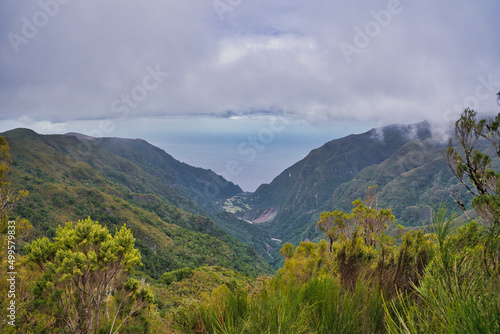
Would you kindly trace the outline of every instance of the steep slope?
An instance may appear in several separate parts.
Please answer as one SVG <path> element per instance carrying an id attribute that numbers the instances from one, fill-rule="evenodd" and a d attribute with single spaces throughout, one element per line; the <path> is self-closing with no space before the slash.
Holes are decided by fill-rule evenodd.
<path id="1" fill-rule="evenodd" d="M 156 194 L 170 203 L 191 213 L 208 217 L 219 227 L 236 239 L 255 248 L 262 255 L 268 257 L 268 248 L 276 245 L 269 236 L 267 231 L 256 225 L 250 225 L 231 214 L 223 214 L 222 205 L 226 199 L 242 192 L 240 187 L 209 170 L 190 166 L 175 159 L 164 151 L 140 139 L 101 138 L 97 139 L 87 137 L 81 142 L 89 152 L 78 157 L 89 163 L 106 178 L 135 192 Z M 99 149 L 92 149 L 93 145 Z"/>
<path id="2" fill-rule="evenodd" d="M 37 136 L 38 140 L 43 142 L 57 152 L 79 161 L 85 162 L 102 177 L 125 192 L 148 194 L 154 194 L 173 206 L 181 208 L 193 214 L 209 217 L 222 229 L 238 240 L 247 244 L 258 250 L 259 254 L 266 256 L 268 248 L 275 243 L 261 227 L 242 221 L 233 215 L 221 214 L 222 206 L 224 199 L 240 192 L 240 188 L 232 183 L 228 182 L 211 171 L 193 167 L 178 161 L 162 150 L 140 139 L 96 138 L 72 133 L 65 135 Z M 7 133 L 13 137 L 18 131 L 23 137 L 28 135 L 21 130 L 16 130 Z M 159 209 L 155 207 L 156 212 L 161 216 Z M 36 133 L 30 134 L 36 137 Z"/>
<path id="3" fill-rule="evenodd" d="M 175 189 L 180 193 L 189 198 L 194 200 L 198 206 L 213 212 L 221 211 L 220 203 L 224 203 L 226 199 L 242 192 L 240 187 L 209 170 L 190 166 L 175 159 L 164 151 L 150 144 L 143 140 L 137 139 L 102 138 L 97 141 L 96 145 L 110 153 L 121 157 L 133 163 L 142 169 Z"/>
<path id="4" fill-rule="evenodd" d="M 242 192 L 241 188 L 209 170 L 193 167 L 175 159 L 164 151 L 140 139 L 102 138 L 96 138 L 75 134 L 53 135 L 46 138 L 47 144 L 55 149 L 64 153 L 78 160 L 87 162 L 96 170 L 117 182 L 121 182 L 132 190 L 142 190 L 147 189 L 152 192 L 163 193 L 178 206 L 189 205 L 182 202 L 178 195 L 194 200 L 196 206 L 213 211 L 219 211 L 221 206 L 216 203 Z M 134 179 L 126 177 L 131 174 L 139 178 Z"/>
<path id="5" fill-rule="evenodd" d="M 313 216 L 321 211 L 330 200 L 336 189 L 343 184 L 354 179 L 358 173 L 368 167 L 380 164 L 387 160 L 413 138 L 425 139 L 431 136 L 428 123 L 424 122 L 419 124 L 409 125 L 393 125 L 378 129 L 373 129 L 363 134 L 353 135 L 331 141 L 319 148 L 311 151 L 305 158 L 284 171 L 269 184 L 260 186 L 255 193 L 243 202 L 252 208 L 239 213 L 243 218 L 255 221 L 266 221 L 261 217 L 266 216 L 270 218 L 263 226 L 270 232 L 271 236 L 288 241 L 296 241 L 312 236 L 305 233 Z"/>
<path id="6" fill-rule="evenodd" d="M 362 198 L 366 189 L 373 184 L 378 186 L 378 199 L 377 203 L 379 207 L 390 207 L 395 215 L 398 222 L 405 226 L 413 226 L 420 225 L 430 218 L 430 209 L 437 206 L 441 203 L 446 203 L 451 208 L 455 208 L 455 203 L 450 194 L 459 194 L 463 189 L 449 170 L 443 155 L 448 145 L 437 144 L 430 140 L 420 140 L 416 139 L 408 142 L 384 162 L 366 168 L 356 175 L 354 179 L 343 184 L 336 189 L 325 208 L 329 210 L 337 209 L 350 210 L 352 201 L 358 198 Z M 466 203 L 470 200 L 470 195 L 462 194 L 462 197 Z"/>
<path id="7" fill-rule="evenodd" d="M 27 201 L 17 207 L 16 213 L 30 220 L 35 228 L 32 237 L 43 235 L 53 236 L 56 227 L 67 222 L 90 217 L 108 226 L 111 231 L 125 223 L 133 230 L 143 257 L 144 271 L 153 277 L 159 277 L 163 272 L 187 266 L 220 265 L 250 274 L 269 272 L 270 268 L 254 249 L 239 242 L 224 232 L 209 219 L 195 212 L 204 212 L 194 202 L 178 193 L 176 189 L 152 175 L 134 163 L 112 153 L 95 144 L 92 139 L 58 135 L 42 136 L 30 130 L 16 129 L 2 134 L 8 141 L 11 148 L 12 164 L 10 179 L 14 187 L 31 191 Z M 176 205 L 189 208 L 193 213 L 180 209 Z"/>

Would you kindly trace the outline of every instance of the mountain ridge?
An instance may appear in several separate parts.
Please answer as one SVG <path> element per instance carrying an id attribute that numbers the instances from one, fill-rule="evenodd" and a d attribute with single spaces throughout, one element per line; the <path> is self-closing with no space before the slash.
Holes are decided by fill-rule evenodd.
<path id="1" fill-rule="evenodd" d="M 399 223 L 409 227 L 419 225 L 429 217 L 431 205 L 442 202 L 454 203 L 449 194 L 459 192 L 460 188 L 453 176 L 447 169 L 443 154 L 446 146 L 433 140 L 430 123 L 426 122 L 412 124 L 395 124 L 332 140 L 310 151 L 308 155 L 284 170 L 269 183 L 260 185 L 255 192 L 242 192 L 241 188 L 209 170 L 190 166 L 177 160 L 166 152 L 141 139 L 111 138 L 90 138 L 73 133 L 64 135 L 39 135 L 31 130 L 24 135 L 48 144 L 54 152 L 63 152 L 66 156 L 85 163 L 100 174 L 101 180 L 93 179 L 97 187 L 109 181 L 133 194 L 132 202 L 149 207 L 145 201 L 167 200 L 169 204 L 197 215 L 208 217 L 219 227 L 236 239 L 253 247 L 275 265 L 281 260 L 278 252 L 281 242 L 297 243 L 302 240 L 322 238 L 315 224 L 321 211 L 341 210 L 350 211 L 352 201 L 363 196 L 366 189 L 373 185 L 378 185 L 379 205 L 392 208 Z M 181 226 L 204 232 L 203 228 L 182 221 Z M 168 217 L 165 210 L 155 207 L 156 215 Z M 81 167 L 83 175 L 90 172 Z M 16 130 L 7 134 L 15 137 Z"/>
<path id="2" fill-rule="evenodd" d="M 273 243 L 267 235 L 255 226 L 249 232 L 250 236 L 235 233 L 245 244 L 219 227 L 221 222 L 227 224 L 239 219 L 225 216 L 214 217 L 219 223 L 215 223 L 210 214 L 199 207 L 190 199 L 180 194 L 174 189 L 132 162 L 109 152 L 92 142 L 72 136 L 58 135 L 40 135 L 30 129 L 15 129 L 1 134 L 9 143 L 12 162 L 8 179 L 16 189 L 29 189 L 30 194 L 25 202 L 18 205 L 15 214 L 30 220 L 34 227 L 33 237 L 45 235 L 53 238 L 57 225 L 90 217 L 113 230 L 125 222 L 132 229 L 145 264 L 145 272 L 153 277 L 159 277 L 163 272 L 179 269 L 183 266 L 220 265 L 254 275 L 270 272 L 270 266 L 263 260 L 267 255 L 266 241 Z"/>
<path id="3" fill-rule="evenodd" d="M 268 184 L 263 184 L 252 194 L 241 199 L 242 205 L 250 209 L 236 212 L 238 216 L 257 222 L 273 237 L 288 242 L 296 243 L 305 239 L 316 239 L 322 236 L 316 228 L 316 222 L 321 212 L 338 209 L 350 211 L 352 201 L 363 196 L 367 186 L 379 185 L 379 204 L 393 208 L 400 222 L 407 226 L 419 225 L 428 215 L 430 206 L 443 201 L 452 205 L 453 201 L 450 197 L 450 192 L 460 191 L 459 185 L 447 168 L 444 158 L 444 152 L 447 146 L 433 138 L 430 123 L 425 121 L 413 124 L 395 124 L 332 140 L 313 150 L 304 158 L 286 169 Z M 413 193 L 402 180 L 412 183 L 419 182 L 419 190 Z M 404 198 L 403 205 L 397 205 L 398 200 Z M 429 181 L 429 190 L 422 180 Z M 270 216 L 269 211 L 278 213 Z M 436 177 L 431 176 L 433 172 L 437 173 Z M 411 200 L 415 201 L 414 205 L 410 205 Z"/>

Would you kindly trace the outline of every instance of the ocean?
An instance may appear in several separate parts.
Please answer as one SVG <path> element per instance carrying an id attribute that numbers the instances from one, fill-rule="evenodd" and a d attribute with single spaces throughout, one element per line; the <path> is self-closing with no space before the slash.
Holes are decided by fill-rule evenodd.
<path id="1" fill-rule="evenodd" d="M 354 133 L 360 133 L 370 130 L 370 125 L 360 126 L 359 124 L 348 126 L 346 124 L 327 127 L 320 127 L 301 122 L 288 121 L 288 123 L 279 120 L 265 119 L 252 120 L 244 119 L 210 119 L 201 121 L 178 122 L 177 126 L 170 124 L 170 130 L 151 133 L 147 136 L 152 144 L 159 147 L 175 158 L 190 165 L 211 170 L 238 185 L 245 191 L 254 192 L 259 185 L 270 182 L 284 170 L 302 159 L 312 150 L 321 146 L 328 141 Z"/>

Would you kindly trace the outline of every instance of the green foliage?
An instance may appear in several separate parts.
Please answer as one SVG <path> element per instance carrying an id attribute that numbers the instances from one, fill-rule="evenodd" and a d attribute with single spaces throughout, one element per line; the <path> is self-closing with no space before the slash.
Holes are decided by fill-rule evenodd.
<path id="1" fill-rule="evenodd" d="M 424 247 L 425 241 L 422 233 L 415 234 L 410 231 L 403 236 L 403 244 L 397 251 L 394 246 L 396 240 L 386 234 L 389 224 L 394 223 L 395 218 L 390 209 L 378 209 L 373 207 L 377 201 L 375 191 L 377 187 L 369 187 L 365 194 L 364 200 L 358 199 L 351 204 L 355 207 L 350 214 L 337 210 L 330 212 L 322 212 L 320 221 L 317 223 L 330 241 L 330 250 L 334 258 L 343 285 L 353 290 L 360 276 L 367 277 L 376 276 L 376 284 L 383 286 L 386 292 L 393 291 L 395 287 L 406 289 L 410 280 L 416 281 L 418 275 L 426 264 L 430 253 L 428 247 Z M 338 237 L 339 241 L 334 243 Z"/>
<path id="2" fill-rule="evenodd" d="M 268 251 L 269 251 L 268 247 L 279 248 L 276 242 L 271 239 L 269 233 L 263 228 L 257 224 L 250 224 L 246 221 L 238 218 L 232 214 L 225 212 L 221 212 L 210 216 L 218 226 L 231 236 L 237 240 L 252 247 L 262 256 L 268 261 L 272 261 Z"/>
<path id="3" fill-rule="evenodd" d="M 369 268 L 369 265 L 375 258 L 376 253 L 374 248 L 366 245 L 363 238 L 360 236 L 358 231 L 356 230 L 351 238 L 345 238 L 338 244 L 334 246 L 334 252 L 335 252 L 342 284 L 351 289 L 355 287 L 359 277 L 364 268 Z"/>
<path id="4" fill-rule="evenodd" d="M 207 218 L 202 210 L 168 186 L 184 173 L 151 156 L 170 159 L 157 151 L 143 155 L 140 149 L 151 149 L 138 142 L 125 145 L 118 141 L 107 141 L 100 147 L 87 142 L 94 155 L 86 155 L 67 144 L 67 137 L 51 138 L 51 148 L 35 137 L 24 138 L 34 149 L 17 141 L 13 181 L 26 186 L 34 195 L 25 202 L 7 207 L 36 220 L 35 239 L 25 248 L 26 256 L 19 256 L 19 310 L 20 332 L 76 332 L 80 327 L 87 331 L 89 319 L 95 324 L 93 330 L 104 333 L 383 333 L 492 333 L 500 331 L 499 279 L 500 241 L 498 236 L 499 176 L 493 171 L 494 161 L 485 153 L 473 149 L 480 139 L 490 140 L 495 148 L 500 138 L 500 115 L 493 121 L 475 121 L 475 112 L 468 110 L 457 123 L 457 137 L 462 140 L 464 155 L 451 148 L 448 156 L 456 177 L 476 195 L 472 203 L 478 214 L 489 222 L 488 228 L 472 222 L 460 228 L 442 205 L 433 215 L 418 202 L 430 183 L 451 184 L 448 178 L 429 172 L 436 170 L 435 148 L 421 149 L 422 155 L 416 158 L 413 146 L 420 142 L 400 140 L 392 147 L 377 145 L 389 158 L 377 166 L 380 156 L 369 156 L 370 165 L 360 173 L 357 181 L 349 181 L 358 166 L 346 162 L 357 145 L 345 147 L 345 157 L 325 165 L 319 163 L 322 151 L 312 152 L 312 159 L 300 163 L 300 171 L 293 167 L 277 184 L 262 187 L 258 193 L 262 200 L 274 193 L 283 196 L 281 204 L 294 205 L 294 211 L 281 207 L 276 226 L 262 226 L 298 239 L 314 234 L 312 228 L 297 230 L 296 224 L 330 196 L 324 189 L 336 189 L 336 196 L 353 208 L 351 214 L 338 210 L 321 214 L 317 225 L 327 238 L 318 242 L 303 241 L 296 247 L 286 242 L 279 252 L 284 260 L 282 268 L 273 277 L 258 277 L 257 281 L 227 267 L 255 276 L 267 271 L 258 254 L 277 253 L 277 244 L 269 241 L 269 234 L 263 229 L 221 214 L 214 221 Z M 432 220 L 432 234 L 415 229 L 388 231 L 388 227 L 396 221 L 391 209 L 377 209 L 377 203 L 385 205 L 391 197 L 405 207 L 411 207 L 406 216 Z M 363 200 L 350 198 L 372 183 L 380 183 L 386 202 L 375 199 L 375 188 L 369 188 Z M 333 183 L 323 188 L 326 165 L 346 172 Z M 295 193 L 285 186 L 292 174 L 303 181 L 315 185 L 314 189 L 303 187 Z M 178 188 L 191 195 L 200 194 L 201 187 L 186 179 Z M 55 222 L 68 217 L 79 218 L 83 215 L 89 219 L 55 229 Z M 145 272 L 129 276 L 142 257 Z M 256 248 L 241 245 L 216 226 L 222 226 L 234 237 Z M 108 231 L 121 226 L 125 220 L 130 228 L 122 227 L 112 236 Z M 4 150 L 3 161 L 9 161 L 8 148 L 0 142 Z M 175 207 L 171 203 L 192 210 L 193 215 Z M 412 193 L 405 189 L 407 180 L 412 180 Z M 0 182 L 10 166 L 0 169 Z M 18 193 L 9 204 L 23 198 L 23 193 Z M 8 289 L 6 282 L 1 280 L 0 291 Z M 389 179 L 394 180 L 391 190 L 386 187 Z M 10 189 L 9 183 L 0 183 L 2 189 Z M 439 197 L 436 185 L 430 192 Z M 30 224 L 20 219 L 20 227 Z M 367 155 L 374 147 L 365 147 Z M 207 174 L 197 171 L 200 178 Z"/>
<path id="5" fill-rule="evenodd" d="M 194 327 L 198 325 L 199 318 L 198 305 L 209 297 L 213 290 L 223 284 L 232 290 L 241 289 L 246 287 L 252 279 L 238 272 L 225 268 L 217 266 L 210 267 L 202 267 L 195 269 L 186 269 L 177 271 L 178 280 L 173 281 L 169 286 L 161 282 L 152 286 L 159 313 L 168 325 L 171 331 L 175 329 Z"/>
<path id="6" fill-rule="evenodd" d="M 315 275 L 306 280 L 289 280 L 290 276 L 280 274 L 272 278 L 261 278 L 249 289 L 240 289 L 232 290 L 223 285 L 214 291 L 209 299 L 199 307 L 199 322 L 193 321 L 190 326 L 183 328 L 186 333 L 340 333 L 355 333 L 380 332 L 383 328 L 383 319 L 382 298 L 379 292 L 363 282 L 359 281 L 353 291 L 343 289 L 337 278 L 328 275 L 320 274 Z M 299 247 L 299 253 L 304 252 Z M 301 256 L 296 253 L 295 258 Z M 307 260 L 304 266 L 308 267 Z M 294 270 L 289 267 L 285 270 Z M 322 247 L 327 248 L 325 243 Z"/>
<path id="7" fill-rule="evenodd" d="M 482 262 L 485 270 L 489 276 L 498 275 L 500 267 L 500 173 L 495 172 L 492 167 L 492 161 L 487 154 L 477 149 L 480 138 L 488 140 L 495 151 L 496 155 L 500 157 L 500 113 L 493 119 L 486 119 L 476 120 L 476 111 L 467 108 L 455 124 L 455 138 L 461 147 L 461 151 L 457 151 L 450 146 L 447 152 L 448 165 L 455 176 L 473 196 L 472 205 L 479 216 L 489 224 L 488 234 L 485 240 Z M 463 209 L 463 202 L 457 198 L 457 202 Z"/>
<path id="8" fill-rule="evenodd" d="M 332 262 L 331 255 L 328 250 L 328 246 L 324 240 L 323 240 L 318 243 L 306 242 L 302 242 L 293 250 L 290 246 L 286 245 L 282 248 L 282 252 L 286 258 L 284 267 L 278 271 L 278 275 L 283 281 L 292 282 L 304 282 L 323 273 L 330 272 L 333 264 Z"/>
<path id="9" fill-rule="evenodd" d="M 33 291 L 40 305 L 45 305 L 45 312 L 49 315 L 61 320 L 60 326 L 65 327 L 73 333 L 96 331 L 103 325 L 109 326 L 111 332 L 116 331 L 134 314 L 140 311 L 153 302 L 152 293 L 147 285 L 128 277 L 135 267 L 140 264 L 141 255 L 134 246 L 135 240 L 131 232 L 125 225 L 112 236 L 107 228 L 89 218 L 80 221 L 75 225 L 71 222 L 57 229 L 54 242 L 45 237 L 34 241 L 26 246 L 26 260 L 37 265 L 44 275 L 36 282 Z"/>
<path id="10" fill-rule="evenodd" d="M 4 137 L 0 136 L 0 219 L 4 219 L 8 213 L 10 211 L 17 205 L 19 201 L 27 197 L 29 191 L 23 190 L 17 192 L 12 189 L 10 182 L 7 181 L 7 175 L 11 167 L 11 162 L 10 147 L 8 142 Z"/>
<path id="11" fill-rule="evenodd" d="M 318 226 L 325 234 L 330 241 L 331 248 L 333 243 L 340 235 L 355 240 L 352 234 L 356 233 L 356 236 L 360 236 L 364 239 L 364 243 L 369 246 L 376 246 L 379 240 L 384 234 L 390 223 L 394 223 L 395 218 L 390 209 L 378 209 L 373 207 L 376 203 L 376 197 L 375 193 L 377 186 L 368 187 L 364 200 L 358 199 L 352 202 L 353 208 L 352 213 L 348 214 L 338 210 L 330 212 L 323 212 L 320 219 L 317 224 Z"/>
<path id="12" fill-rule="evenodd" d="M 298 245 L 301 240 L 317 240 L 323 234 L 315 223 L 320 220 L 319 212 L 334 209 L 350 212 L 352 202 L 358 198 L 363 198 L 366 188 L 374 184 L 379 185 L 379 197 L 378 206 L 391 208 L 399 223 L 406 227 L 411 226 L 421 226 L 430 219 L 430 209 L 434 203 L 446 202 L 451 205 L 454 201 L 449 195 L 449 191 L 456 191 L 460 184 L 450 174 L 443 155 L 446 149 L 445 145 L 436 144 L 431 138 L 430 128 L 429 124 L 421 123 L 408 126 L 390 126 L 379 129 L 384 135 L 384 140 L 379 139 L 375 130 L 334 140 L 312 151 L 302 160 L 285 170 L 268 185 L 263 185 L 253 194 L 244 199 L 242 207 L 249 206 L 246 216 L 272 209 L 279 210 L 277 216 L 270 223 L 258 224 L 278 239 Z M 463 200 L 469 200 L 470 196 L 464 195 Z M 270 251 L 277 255 L 277 250 Z"/>
<path id="13" fill-rule="evenodd" d="M 182 323 L 181 327 L 184 333 L 381 333 L 493 333 L 499 330 L 500 303 L 498 297 L 499 275 L 489 276 L 481 262 L 483 249 L 486 245 L 487 234 L 484 228 L 472 223 L 456 229 L 450 229 L 455 223 L 453 216 L 449 217 L 445 208 L 440 208 L 434 216 L 435 234 L 424 235 L 422 231 L 408 231 L 403 235 L 401 245 L 390 245 L 385 254 L 379 249 L 366 245 L 360 236 L 335 242 L 332 254 L 325 240 L 317 244 L 304 242 L 295 249 L 289 243 L 281 249 L 285 257 L 285 265 L 275 277 L 260 278 L 246 289 L 231 289 L 224 285 L 215 290 L 205 302 L 190 304 L 189 311 L 182 309 L 190 320 Z M 341 263 L 350 257 L 354 259 L 351 267 L 357 267 L 360 273 L 352 286 L 346 286 L 343 282 Z"/>
<path id="14" fill-rule="evenodd" d="M 267 257 L 266 241 L 272 244 L 267 234 L 256 228 L 241 230 L 239 241 L 225 233 L 218 225 L 236 229 L 248 224 L 232 217 L 213 215 L 206 212 L 170 186 L 173 180 L 165 180 L 171 172 L 179 182 L 179 171 L 168 166 L 172 163 L 181 169 L 184 176 L 189 170 L 195 171 L 197 176 L 212 179 L 209 172 L 182 165 L 165 153 L 142 141 L 109 141 L 96 142 L 69 136 L 41 136 L 31 131 L 19 129 L 7 132 L 6 135 L 12 148 L 12 160 L 18 163 L 10 169 L 10 178 L 14 187 L 30 189 L 30 196 L 15 208 L 15 214 L 30 220 L 34 226 L 30 238 L 55 237 L 58 224 L 90 218 L 103 224 L 111 231 L 125 223 L 133 232 L 144 264 L 143 271 L 151 277 L 157 279 L 165 272 L 188 267 L 194 268 L 205 265 L 221 265 L 233 268 L 254 276 L 273 271 L 262 256 Z M 192 175 L 181 188 L 194 187 L 200 191 L 200 184 L 194 184 Z M 223 191 L 234 191 L 234 187 L 229 186 Z M 252 245 L 259 249 L 257 254 Z M 150 164 L 160 164 L 152 168 Z M 215 221 L 206 216 L 214 217 Z"/>
<path id="15" fill-rule="evenodd" d="M 405 311 L 416 313 L 422 302 L 419 290 L 429 287 L 426 277 L 431 273 L 438 279 L 444 278 L 443 267 L 435 266 L 443 261 L 441 256 L 435 257 L 435 252 L 440 250 L 438 238 L 435 234 L 425 234 L 419 230 L 410 230 L 401 235 L 401 242 L 397 246 L 394 239 L 382 232 L 371 240 L 363 237 L 363 229 L 357 228 L 351 235 L 343 234 L 330 246 L 324 239 L 317 243 L 303 242 L 295 248 L 290 244 L 285 244 L 280 251 L 286 261 L 275 277 L 261 278 L 245 289 L 230 289 L 224 285 L 215 290 L 209 298 L 197 304 L 190 304 L 190 320 L 182 324 L 181 328 L 187 333 L 380 333 L 394 325 L 397 331 L 403 329 L 398 326 L 398 320 Z M 467 247 L 475 247 L 480 231 L 477 225 L 457 230 L 456 235 L 446 230 L 450 225 L 445 209 L 440 209 L 436 215 L 436 229 L 448 234 L 445 239 L 453 244 L 450 249 L 465 251 Z M 373 216 L 370 210 L 356 210 L 358 220 Z M 432 268 L 440 269 L 434 272 Z"/>
<path id="16" fill-rule="evenodd" d="M 474 197 L 472 204 L 477 213 L 491 224 L 491 233 L 497 236 L 500 234 L 500 173 L 495 172 L 492 168 L 492 161 L 488 154 L 478 150 L 479 140 L 483 138 L 489 141 L 495 149 L 495 153 L 500 157 L 500 112 L 494 120 L 485 120 L 487 119 L 476 120 L 477 112 L 471 109 L 465 109 L 460 118 L 455 124 L 455 138 L 461 148 L 457 151 L 452 145 L 451 140 L 446 156 L 450 169 L 455 176 Z M 457 202 L 463 209 L 464 205 L 458 197 Z"/>
<path id="17" fill-rule="evenodd" d="M 171 283 L 181 281 L 184 279 L 189 278 L 193 276 L 193 270 L 188 267 L 180 269 L 176 270 L 166 273 L 163 274 L 159 280 L 160 282 L 165 284 L 168 285 L 173 284 Z"/>
<path id="18" fill-rule="evenodd" d="M 446 227 L 450 221 L 441 219 L 434 223 L 437 234 L 437 255 L 430 264 L 420 281 L 420 285 L 415 287 L 416 298 L 408 298 L 405 294 L 401 294 L 394 300 L 385 304 L 385 308 L 387 320 L 387 332 L 394 333 L 495 333 L 500 331 L 500 301 L 499 297 L 500 281 L 498 273 L 491 277 L 482 264 L 484 248 L 489 247 L 488 240 L 488 234 L 474 222 L 459 228 L 455 233 L 447 234 Z"/>

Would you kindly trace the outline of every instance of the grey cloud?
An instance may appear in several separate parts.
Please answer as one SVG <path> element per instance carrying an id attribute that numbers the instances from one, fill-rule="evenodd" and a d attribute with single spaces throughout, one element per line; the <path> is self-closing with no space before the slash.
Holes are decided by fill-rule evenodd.
<path id="1" fill-rule="evenodd" d="M 225 13 L 222 21 L 211 1 L 195 3 L 184 1 L 93 1 L 73 0 L 59 6 L 58 13 L 15 53 L 7 36 L 12 31 L 22 36 L 23 17 L 33 20 L 33 15 L 42 9 L 38 3 L 5 1 L 0 6 L 0 119 L 27 117 L 40 121 L 63 122 L 74 119 L 92 119 L 121 117 L 112 108 L 113 101 L 141 86 L 149 68 L 159 67 L 170 74 L 155 89 L 147 90 L 147 97 L 138 96 L 126 117 L 180 115 L 245 115 L 262 111 L 286 114 L 316 123 L 344 120 L 376 121 L 385 124 L 396 122 L 409 123 L 429 119 L 439 122 L 446 120 L 445 113 L 475 94 L 480 78 L 499 74 L 500 47 L 497 42 L 499 2 L 495 0 L 476 2 L 464 1 L 373 1 L 368 4 L 325 1 L 243 1 Z M 397 14 L 391 15 L 388 23 L 378 22 L 373 13 L 386 12 L 391 4 L 398 6 Z M 359 49 L 348 62 L 340 47 L 343 42 Z M 360 30 L 369 36 L 367 45 L 356 45 L 356 33 Z M 492 110 L 496 96 L 481 99 L 481 108 Z M 365 31 L 378 25 L 379 31 Z M 49 4 L 58 0 L 40 0 Z M 500 74 L 493 81 L 500 81 Z"/>

